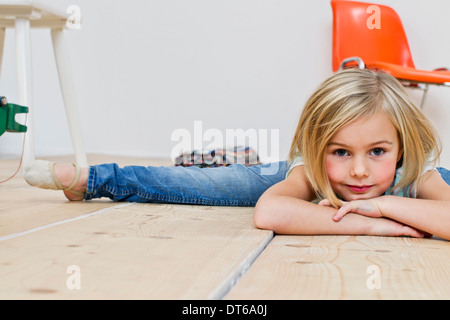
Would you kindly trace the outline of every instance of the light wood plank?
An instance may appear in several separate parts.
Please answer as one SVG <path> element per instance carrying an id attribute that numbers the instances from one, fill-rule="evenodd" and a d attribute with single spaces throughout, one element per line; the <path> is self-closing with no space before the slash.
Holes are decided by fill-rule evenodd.
<path id="1" fill-rule="evenodd" d="M 61 191 L 45 190 L 29 186 L 23 179 L 22 169 L 17 176 L 8 182 L 0 184 L 0 237 L 6 235 L 25 231 L 29 229 L 86 214 L 102 209 L 115 206 L 116 204 L 108 199 L 104 199 L 85 202 L 69 202 Z M 165 160 L 104 155 L 88 155 L 89 162 L 93 165 L 98 164 L 114 162 L 121 166 L 130 165 L 152 165 L 156 166 L 171 165 L 170 160 Z M 19 159 L 2 159 L 0 162 L 0 182 L 11 176 L 16 170 L 19 165 Z M 73 156 L 59 156 L 46 159 L 56 162 L 67 163 L 74 162 Z"/>
<path id="2" fill-rule="evenodd" d="M 178 205 L 141 204 L 130 205 L 19 237 L 0 242 L 0 299 L 207 299 L 218 290 L 229 277 L 270 236 L 272 232 L 255 229 L 253 225 L 253 208 L 209 207 Z M 81 289 L 67 289 L 66 282 L 71 275 L 66 273 L 67 268 L 72 265 L 79 266 Z"/>
<path id="3" fill-rule="evenodd" d="M 232 291 L 227 295 L 226 299 L 450 299 L 450 244 L 446 241 L 427 239 L 357 236 L 276 236 L 259 258 Z M 375 281 L 379 271 L 380 288 Z"/>

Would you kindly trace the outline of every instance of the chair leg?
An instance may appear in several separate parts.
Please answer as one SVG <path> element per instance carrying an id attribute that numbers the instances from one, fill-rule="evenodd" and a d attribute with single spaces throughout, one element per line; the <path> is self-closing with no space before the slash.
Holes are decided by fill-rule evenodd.
<path id="1" fill-rule="evenodd" d="M 34 110 L 32 100 L 32 75 L 31 60 L 30 37 L 30 20 L 23 18 L 16 18 L 15 22 L 16 44 L 16 63 L 18 87 L 18 104 L 29 107 L 29 111 L 27 117 L 27 133 L 24 150 L 23 161 L 24 165 L 35 159 L 34 142 L 34 135 L 33 116 Z"/>
<path id="2" fill-rule="evenodd" d="M 65 42 L 64 34 L 62 29 L 52 29 L 51 32 L 55 57 L 58 71 L 61 88 L 64 101 L 69 128 L 70 131 L 77 164 L 81 167 L 88 167 L 88 163 L 84 147 L 80 123 L 77 106 L 77 102 L 70 65 L 67 49 Z"/>
<path id="3" fill-rule="evenodd" d="M 3 56 L 4 48 L 5 30 L 5 28 L 1 28 L 0 26 L 0 74 L 1 76 L 2 66 Z"/>
<path id="4" fill-rule="evenodd" d="M 425 84 L 425 86 L 423 89 L 423 92 L 424 90 L 421 103 L 420 108 L 421 109 L 423 110 L 424 105 L 426 97 L 428 92 L 429 86 L 428 84 Z"/>

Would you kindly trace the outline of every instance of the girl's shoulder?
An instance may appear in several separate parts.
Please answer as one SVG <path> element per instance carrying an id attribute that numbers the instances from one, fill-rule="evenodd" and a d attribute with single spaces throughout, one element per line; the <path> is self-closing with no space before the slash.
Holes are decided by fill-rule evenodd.
<path id="1" fill-rule="evenodd" d="M 450 188 L 448 176 L 449 171 L 443 168 L 438 168 L 435 170 L 431 170 L 424 174 L 420 180 L 419 186 L 417 189 L 417 198 L 423 199 L 436 200 L 441 200 L 450 201 Z"/>
<path id="2" fill-rule="evenodd" d="M 286 174 L 286 178 L 287 178 L 294 168 L 298 166 L 304 165 L 304 161 L 300 153 L 298 152 L 297 152 L 290 164 L 288 170 Z"/>
<path id="3" fill-rule="evenodd" d="M 402 177 L 403 167 L 401 167 L 396 170 L 395 178 L 390 188 L 386 191 L 385 195 L 393 195 L 402 197 L 413 198 L 418 198 L 418 186 L 420 179 L 411 184 L 406 186 L 402 188 L 394 188 L 400 181 Z M 427 172 L 434 171 L 440 174 L 434 164 L 427 162 L 421 176 L 422 178 Z"/>

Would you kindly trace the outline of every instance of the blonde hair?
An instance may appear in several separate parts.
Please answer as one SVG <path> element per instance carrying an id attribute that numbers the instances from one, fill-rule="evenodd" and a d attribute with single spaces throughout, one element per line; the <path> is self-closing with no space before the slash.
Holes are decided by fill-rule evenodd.
<path id="1" fill-rule="evenodd" d="M 402 176 L 398 184 L 393 188 L 402 188 L 418 181 L 422 174 L 425 166 L 429 161 L 435 165 L 439 158 L 441 151 L 441 144 L 435 128 L 419 109 L 413 104 L 402 85 L 392 76 L 384 72 L 365 69 L 348 69 L 336 73 L 325 81 L 308 100 L 302 112 L 291 146 L 289 156 L 291 162 L 298 153 L 303 157 L 305 172 L 310 182 L 319 199 L 329 199 L 334 207 L 339 207 L 341 203 L 330 186 L 325 167 L 325 151 L 332 137 L 339 129 L 360 117 L 365 116 L 370 117 L 379 112 L 384 112 L 392 122 L 397 131 L 400 144 L 399 150 L 403 150 L 403 155 L 396 167 L 402 166 Z"/>

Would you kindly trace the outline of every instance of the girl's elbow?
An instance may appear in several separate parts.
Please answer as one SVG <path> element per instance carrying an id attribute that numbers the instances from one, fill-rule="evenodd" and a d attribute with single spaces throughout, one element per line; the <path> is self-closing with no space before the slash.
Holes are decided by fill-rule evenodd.
<path id="1" fill-rule="evenodd" d="M 270 230 L 274 230 L 276 226 L 276 221 L 274 221 L 274 213 L 271 209 L 269 204 L 265 201 L 258 201 L 257 205 L 255 207 L 254 214 L 253 218 L 255 227 L 259 229 Z"/>
<path id="2" fill-rule="evenodd" d="M 262 201 L 260 200 L 256 205 L 255 210 L 253 216 L 253 222 L 256 228 L 266 230 L 270 230 L 276 232 L 280 231 L 281 225 L 280 216 L 277 209 L 276 201 L 272 201 L 272 199 L 265 199 Z"/>

